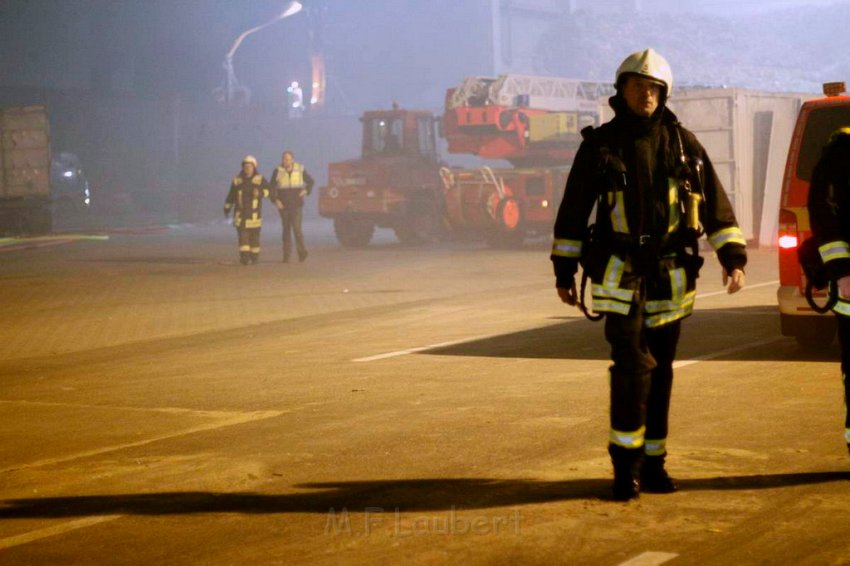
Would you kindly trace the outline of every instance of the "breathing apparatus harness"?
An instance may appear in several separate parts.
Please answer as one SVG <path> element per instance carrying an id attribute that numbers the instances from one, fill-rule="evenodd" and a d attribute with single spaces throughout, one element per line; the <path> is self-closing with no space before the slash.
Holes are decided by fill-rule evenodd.
<path id="1" fill-rule="evenodd" d="M 658 257 L 663 250 L 677 251 L 686 269 L 696 277 L 704 261 L 698 254 L 698 240 L 704 233 L 700 221 L 700 215 L 705 205 L 704 182 L 704 163 L 699 156 L 686 154 L 679 122 L 674 122 L 671 129 L 675 131 L 678 152 L 675 176 L 678 187 L 678 201 L 680 224 L 676 231 L 662 237 L 621 235 L 612 233 L 604 243 L 596 228 L 600 221 L 610 210 L 605 195 L 608 187 L 599 185 L 620 183 L 624 189 L 626 185 L 626 171 L 623 162 L 611 155 L 610 148 L 605 144 L 595 144 L 599 157 L 599 167 L 598 178 L 604 181 L 596 184 L 596 220 L 586 228 L 579 262 L 582 267 L 582 274 L 577 306 L 588 320 L 599 321 L 605 314 L 592 312 L 585 299 L 591 258 L 609 243 L 624 250 L 637 258 Z M 583 139 L 591 140 L 595 137 L 592 126 L 582 130 Z"/>

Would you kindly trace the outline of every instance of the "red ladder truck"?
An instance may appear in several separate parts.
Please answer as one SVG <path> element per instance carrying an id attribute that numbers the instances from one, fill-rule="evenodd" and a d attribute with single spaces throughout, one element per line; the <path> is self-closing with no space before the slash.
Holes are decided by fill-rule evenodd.
<path id="1" fill-rule="evenodd" d="M 439 162 L 434 135 L 435 118 L 430 112 L 397 109 L 366 112 L 363 116 L 362 158 L 329 164 L 328 186 L 320 188 L 319 209 L 322 216 L 333 219 L 338 240 L 345 246 L 367 246 L 376 226 L 392 228 L 401 242 L 421 242 L 450 232 L 484 237 L 493 246 L 520 245 L 525 237 L 550 234 L 569 169 L 581 140 L 580 130 L 587 125 L 600 124 L 600 106 L 614 90 L 607 84 L 551 77 L 504 75 L 494 78 L 469 77 L 458 87 L 447 90 L 444 113 L 439 123 L 450 153 L 504 160 L 513 166 L 495 169 L 485 164 L 476 169 L 449 167 Z"/>

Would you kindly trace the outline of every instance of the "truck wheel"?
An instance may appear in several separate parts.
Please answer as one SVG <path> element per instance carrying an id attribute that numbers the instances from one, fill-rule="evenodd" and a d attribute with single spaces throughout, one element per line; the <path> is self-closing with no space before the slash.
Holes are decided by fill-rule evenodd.
<path id="1" fill-rule="evenodd" d="M 373 222 L 358 217 L 353 215 L 345 215 L 334 218 L 334 228 L 336 237 L 342 246 L 353 248 L 362 248 L 368 246 L 373 235 L 375 227 Z"/>
<path id="2" fill-rule="evenodd" d="M 417 196 L 413 200 L 408 208 L 407 214 L 393 229 L 399 241 L 409 245 L 418 245 L 439 239 L 442 231 L 442 225 L 437 208 L 432 198 L 425 196 Z"/>
<path id="3" fill-rule="evenodd" d="M 519 203 L 514 197 L 508 196 L 500 200 L 495 211 L 495 219 L 498 225 L 488 233 L 486 238 L 490 247 L 499 248 L 518 248 L 522 246 L 526 234 L 525 230 L 522 226 L 522 211 Z"/>

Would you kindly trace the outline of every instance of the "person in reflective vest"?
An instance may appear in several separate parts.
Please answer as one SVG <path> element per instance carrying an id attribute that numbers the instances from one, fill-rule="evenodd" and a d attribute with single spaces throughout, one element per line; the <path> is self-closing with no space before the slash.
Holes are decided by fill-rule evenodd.
<path id="1" fill-rule="evenodd" d="M 275 200 L 282 221 L 283 262 L 288 263 L 291 257 L 292 235 L 294 233 L 299 262 L 303 262 L 307 257 L 308 253 L 305 246 L 302 227 L 304 199 L 311 194 L 314 180 L 307 172 L 302 164 L 295 162 L 293 153 L 287 149 L 282 155 L 282 162 L 275 170 L 270 180 Z"/>
<path id="2" fill-rule="evenodd" d="M 845 417 L 844 438 L 850 452 L 850 383 L 847 378 L 850 371 L 850 127 L 843 127 L 832 134 L 818 162 L 812 172 L 808 202 L 809 217 L 811 230 L 819 245 L 818 250 L 831 280 L 836 283 L 837 299 L 832 309 L 837 318 L 838 334 L 841 351 L 841 368 L 845 399 Z"/>
<path id="3" fill-rule="evenodd" d="M 233 224 L 237 232 L 241 265 L 258 264 L 260 249 L 260 234 L 262 222 L 262 200 L 269 197 L 269 190 L 267 182 L 262 175 L 257 172 L 257 159 L 249 154 L 242 160 L 242 170 L 233 179 L 224 206 L 224 214 L 226 219 L 233 210 Z"/>
<path id="4" fill-rule="evenodd" d="M 616 72 L 616 94 L 608 100 L 616 116 L 598 128 L 586 128 L 569 176 L 555 224 L 552 254 L 558 296 L 567 304 L 584 306 L 577 294 L 574 277 L 580 262 L 591 283 L 593 310 L 605 316 L 605 336 L 611 347 L 609 451 L 614 469 L 614 499 L 627 500 L 637 497 L 640 490 L 665 494 L 678 488 L 665 469 L 669 406 L 673 374 L 672 366 L 680 334 L 680 321 L 693 312 L 696 279 L 703 261 L 698 252 L 697 238 L 704 232 L 722 264 L 724 284 L 730 294 L 743 288 L 747 245 L 726 195 L 707 154 L 694 135 L 682 126 L 665 104 L 672 91 L 672 73 L 666 60 L 650 48 L 627 57 Z M 592 232 L 587 227 L 593 206 L 597 211 Z"/>

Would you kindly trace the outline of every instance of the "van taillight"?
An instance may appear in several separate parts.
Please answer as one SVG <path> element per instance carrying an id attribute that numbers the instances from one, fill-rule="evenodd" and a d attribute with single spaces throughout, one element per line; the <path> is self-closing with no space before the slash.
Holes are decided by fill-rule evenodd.
<path id="1" fill-rule="evenodd" d="M 797 247 L 799 243 L 797 224 L 797 219 L 795 214 L 786 210 L 780 210 L 778 232 L 778 244 L 781 249 L 792 249 Z"/>

